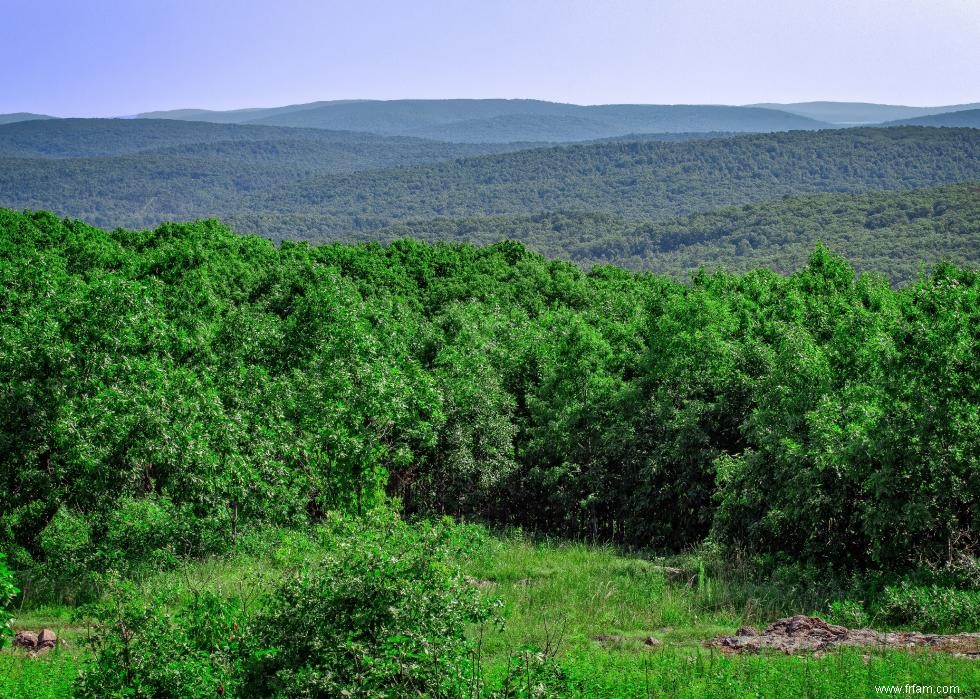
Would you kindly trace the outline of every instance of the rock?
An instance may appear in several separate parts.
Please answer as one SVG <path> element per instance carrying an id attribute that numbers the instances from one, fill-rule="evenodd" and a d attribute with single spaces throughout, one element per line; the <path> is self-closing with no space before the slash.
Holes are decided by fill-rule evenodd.
<path id="1" fill-rule="evenodd" d="M 29 631 L 20 631 L 15 634 L 12 645 L 30 650 L 34 650 L 38 644 L 38 635 Z"/>
<path id="2" fill-rule="evenodd" d="M 51 648 L 55 646 L 58 640 L 56 635 L 51 629 L 43 629 L 37 637 L 37 648 Z"/>
<path id="3" fill-rule="evenodd" d="M 652 636 L 648 636 L 644 641 L 644 645 L 651 648 L 657 648 L 663 645 L 661 641 Z"/>

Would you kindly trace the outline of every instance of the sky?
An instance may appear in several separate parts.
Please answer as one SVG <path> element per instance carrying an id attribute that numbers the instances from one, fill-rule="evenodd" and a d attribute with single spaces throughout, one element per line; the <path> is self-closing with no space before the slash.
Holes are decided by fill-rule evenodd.
<path id="1" fill-rule="evenodd" d="M 26 111 L 62 116 L 123 116 L 157 109 L 274 106 L 332 99 L 465 98 L 532 98 L 577 103 L 739 104 L 817 100 L 865 101 L 928 106 L 980 101 L 980 0 L 273 0 L 0 0 L 0 113 Z"/>

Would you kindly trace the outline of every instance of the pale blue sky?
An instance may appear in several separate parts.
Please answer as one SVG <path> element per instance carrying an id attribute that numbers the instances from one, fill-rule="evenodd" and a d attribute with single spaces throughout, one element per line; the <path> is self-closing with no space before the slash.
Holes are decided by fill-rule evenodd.
<path id="1" fill-rule="evenodd" d="M 487 0 L 361 0 L 355 1 L 265 0 L 0 0 L 0 112 L 31 111 L 66 116 L 108 116 L 179 107 L 227 108 L 279 105 L 325 99 L 364 98 L 525 97 L 581 103 L 741 103 L 827 99 L 930 105 L 980 101 L 980 0 Z"/>

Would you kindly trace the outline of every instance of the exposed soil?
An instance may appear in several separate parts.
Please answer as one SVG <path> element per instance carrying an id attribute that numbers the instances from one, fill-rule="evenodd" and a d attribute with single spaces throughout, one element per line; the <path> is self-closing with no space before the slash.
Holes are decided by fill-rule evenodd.
<path id="1" fill-rule="evenodd" d="M 724 636 L 709 640 L 704 644 L 727 653 L 748 653 L 769 650 L 792 654 L 807 652 L 820 652 L 844 646 L 905 648 L 924 648 L 980 660 L 980 633 L 964 633 L 952 635 L 938 635 L 915 632 L 880 632 L 865 628 L 852 629 L 828 623 L 817 617 L 799 615 L 779 620 L 769 625 L 761 632 L 751 627 L 742 627 L 732 636 Z"/>

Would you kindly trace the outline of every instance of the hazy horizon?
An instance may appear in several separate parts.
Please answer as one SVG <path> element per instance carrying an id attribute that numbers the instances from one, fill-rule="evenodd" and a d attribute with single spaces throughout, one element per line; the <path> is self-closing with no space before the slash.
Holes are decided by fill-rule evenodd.
<path id="1" fill-rule="evenodd" d="M 64 116 L 127 116 L 143 112 L 185 108 L 223 110 L 349 99 L 536 99 L 577 104 L 747 104 L 836 101 L 927 107 L 978 102 L 977 84 L 963 79 L 980 60 L 980 4 L 966 0 L 830 0 L 818 4 L 799 0 L 661 1 L 622 0 L 602 5 L 582 0 L 527 2 L 470 3 L 424 0 L 410 5 L 389 0 L 323 4 L 294 0 L 235 3 L 148 0 L 134 5 L 113 0 L 28 2 L 11 0 L 5 13 L 11 31 L 0 49 L 0 64 L 11 67 L 0 100 L 0 112 L 30 112 Z"/>

